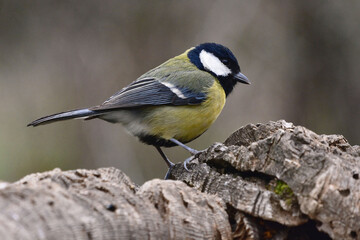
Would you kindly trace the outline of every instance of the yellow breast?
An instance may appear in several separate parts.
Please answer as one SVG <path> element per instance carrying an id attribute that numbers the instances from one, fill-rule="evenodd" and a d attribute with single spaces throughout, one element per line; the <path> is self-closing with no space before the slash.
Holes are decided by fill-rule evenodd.
<path id="1" fill-rule="evenodd" d="M 216 80 L 213 86 L 208 89 L 207 98 L 204 102 L 199 105 L 187 106 L 165 106 L 152 108 L 152 115 L 144 119 L 148 126 L 148 129 L 152 135 L 156 135 L 166 139 L 174 138 L 184 143 L 186 143 L 198 137 L 208 129 L 218 117 L 224 106 L 226 99 L 225 93 L 219 82 Z"/>

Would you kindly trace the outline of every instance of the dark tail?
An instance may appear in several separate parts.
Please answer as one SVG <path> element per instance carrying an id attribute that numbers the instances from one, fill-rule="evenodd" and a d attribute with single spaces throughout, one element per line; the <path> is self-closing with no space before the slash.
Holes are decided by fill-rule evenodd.
<path id="1" fill-rule="evenodd" d="M 75 110 L 59 113 L 44 117 L 43 117 L 32 122 L 27 125 L 28 126 L 35 126 L 33 127 L 40 125 L 47 124 L 58 121 L 66 120 L 70 119 L 79 118 L 93 117 L 97 115 L 101 115 L 101 113 L 97 112 L 87 109 L 78 109 L 80 110 Z"/>

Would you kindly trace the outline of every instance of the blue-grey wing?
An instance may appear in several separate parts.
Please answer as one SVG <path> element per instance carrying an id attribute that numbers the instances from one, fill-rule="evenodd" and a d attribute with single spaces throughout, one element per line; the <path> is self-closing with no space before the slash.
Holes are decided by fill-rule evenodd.
<path id="1" fill-rule="evenodd" d="M 132 83 L 115 94 L 102 104 L 98 106 L 91 108 L 91 110 L 102 110 L 124 108 L 129 108 L 146 106 L 167 105 L 172 105 L 176 106 L 181 105 L 194 105 L 199 104 L 206 99 L 206 94 L 202 92 L 196 92 L 185 87 L 179 87 L 170 82 L 160 81 L 156 78 L 143 78 Z"/>

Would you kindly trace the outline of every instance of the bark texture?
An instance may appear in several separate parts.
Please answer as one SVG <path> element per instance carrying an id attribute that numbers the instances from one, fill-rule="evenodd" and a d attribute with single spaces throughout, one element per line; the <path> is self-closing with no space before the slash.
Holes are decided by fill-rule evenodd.
<path id="1" fill-rule="evenodd" d="M 231 235 L 224 204 L 219 198 L 204 193 L 200 193 L 179 181 L 152 180 L 139 187 L 135 186 L 127 176 L 119 170 L 111 168 L 94 170 L 79 170 L 62 172 L 58 169 L 48 172 L 29 175 L 17 182 L 7 186 L 0 191 L 0 233 L 1 239 L 94 239 L 187 239 L 208 238 L 229 239 Z"/>
<path id="2" fill-rule="evenodd" d="M 170 176 L 173 180 L 151 180 L 138 187 L 122 171 L 112 168 L 94 170 L 84 170 L 62 171 L 58 169 L 48 172 L 29 175 L 14 183 L 0 183 L 0 233 L 1 239 L 360 239 L 360 147 L 350 145 L 342 135 L 318 135 L 307 129 L 281 120 L 264 124 L 250 124 L 233 133 L 223 144 L 217 143 L 195 156 L 189 166 L 190 172 L 186 171 L 182 164 L 178 164 L 170 171 Z"/>

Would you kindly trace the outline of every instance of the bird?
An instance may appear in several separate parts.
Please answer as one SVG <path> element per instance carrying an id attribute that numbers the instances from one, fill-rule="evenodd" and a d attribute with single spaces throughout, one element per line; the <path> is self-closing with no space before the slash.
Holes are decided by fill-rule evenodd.
<path id="1" fill-rule="evenodd" d="M 165 179 L 169 177 L 170 171 L 174 165 L 164 153 L 162 147 L 180 146 L 189 151 L 192 156 L 200 152 L 187 146 L 186 144 L 202 135 L 215 121 L 224 107 L 227 98 L 233 90 L 237 83 L 250 84 L 248 78 L 241 72 L 240 67 L 236 58 L 229 48 L 217 43 L 203 43 L 187 50 L 183 53 L 146 72 L 133 82 L 114 94 L 102 104 L 87 108 L 68 111 L 54 114 L 40 118 L 28 124 L 27 126 L 37 126 L 69 119 L 82 119 L 86 120 L 99 119 L 112 123 L 121 123 L 130 134 L 136 137 L 142 142 L 155 147 L 168 166 L 168 170 Z M 191 157 L 184 161 L 184 167 L 188 170 L 186 165 L 191 159 Z"/>

